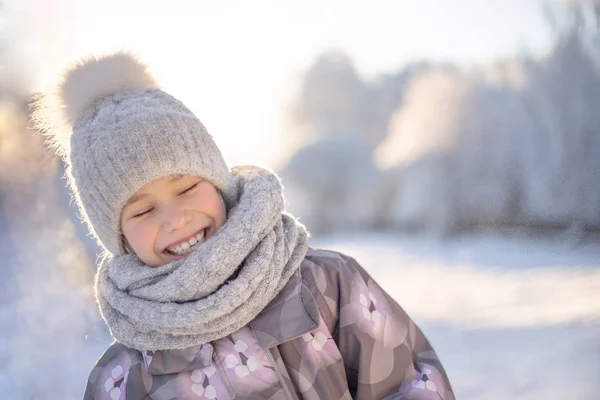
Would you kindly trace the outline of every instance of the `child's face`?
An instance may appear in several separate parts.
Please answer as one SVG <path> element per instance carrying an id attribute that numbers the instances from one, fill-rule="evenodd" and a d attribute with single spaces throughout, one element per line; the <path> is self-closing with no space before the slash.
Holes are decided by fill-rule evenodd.
<path id="1" fill-rule="evenodd" d="M 130 198 L 121 215 L 121 229 L 129 247 L 148 266 L 159 266 L 182 258 L 211 236 L 224 224 L 226 217 L 225 207 L 217 190 L 210 182 L 194 176 L 172 176 L 157 179 L 143 186 Z"/>

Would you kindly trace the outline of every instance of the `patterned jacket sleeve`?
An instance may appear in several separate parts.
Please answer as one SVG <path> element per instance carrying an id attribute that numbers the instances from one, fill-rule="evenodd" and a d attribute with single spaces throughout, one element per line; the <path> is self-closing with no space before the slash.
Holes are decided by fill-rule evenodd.
<path id="1" fill-rule="evenodd" d="M 84 395 L 83 400 L 112 400 L 139 399 L 143 397 L 141 393 L 132 397 L 132 389 L 126 390 L 128 382 L 133 374 L 131 373 L 140 369 L 141 359 L 135 356 L 120 343 L 114 342 L 97 361 L 90 373 Z"/>
<path id="2" fill-rule="evenodd" d="M 349 386 L 353 398 L 360 400 L 440 399 L 447 400 L 455 399 L 447 376 L 435 352 L 419 328 L 404 311 L 369 275 L 354 259 L 334 252 L 328 252 L 328 256 L 314 259 L 315 265 L 319 264 L 320 268 L 313 268 L 317 302 L 324 318 L 330 329 L 343 357 Z"/>

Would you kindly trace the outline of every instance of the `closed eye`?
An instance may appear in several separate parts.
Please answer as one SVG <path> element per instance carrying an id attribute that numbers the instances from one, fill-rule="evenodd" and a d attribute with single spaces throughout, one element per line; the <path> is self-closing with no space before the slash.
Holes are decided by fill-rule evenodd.
<path id="1" fill-rule="evenodd" d="M 180 195 L 190 192 L 192 190 L 197 187 L 198 183 L 196 183 L 192 185 L 187 188 L 180 193 Z"/>
<path id="2" fill-rule="evenodd" d="M 153 208 L 149 208 L 149 209 L 142 211 L 133 215 L 132 218 L 138 218 L 149 213 L 155 209 Z"/>

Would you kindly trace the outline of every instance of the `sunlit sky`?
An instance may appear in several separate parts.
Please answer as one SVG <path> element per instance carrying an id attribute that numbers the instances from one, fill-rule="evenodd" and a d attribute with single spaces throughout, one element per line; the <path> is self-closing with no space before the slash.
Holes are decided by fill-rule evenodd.
<path id="1" fill-rule="evenodd" d="M 18 71 L 25 77 L 31 90 L 40 90 L 48 85 L 66 63 L 82 55 L 125 49 L 134 51 L 147 63 L 165 89 L 186 103 L 208 127 L 231 164 L 250 163 L 274 164 L 277 160 L 277 150 L 281 143 L 276 135 L 281 131 L 281 111 L 298 78 L 320 52 L 333 48 L 345 50 L 353 59 L 359 72 L 368 79 L 381 72 L 392 72 L 411 60 L 420 59 L 452 61 L 464 65 L 489 62 L 495 58 L 528 52 L 541 55 L 549 47 L 551 36 L 542 9 L 543 0 L 373 0 L 366 2 L 333 0 L 275 1 L 193 1 L 109 0 L 97 1 L 75 0 L 5 0 L 7 27 L 14 49 L 12 55 Z M 560 0 L 547 0 L 549 4 L 556 5 Z"/>

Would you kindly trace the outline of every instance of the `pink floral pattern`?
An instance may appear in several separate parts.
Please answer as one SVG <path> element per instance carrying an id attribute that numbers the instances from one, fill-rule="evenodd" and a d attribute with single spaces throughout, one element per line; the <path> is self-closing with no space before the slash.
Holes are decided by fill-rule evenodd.
<path id="1" fill-rule="evenodd" d="M 380 342 L 383 348 L 393 348 L 401 344 L 405 339 L 408 333 L 408 325 L 400 323 L 400 319 L 394 316 L 387 296 L 375 282 L 370 279 L 366 283 L 360 274 L 356 273 L 351 283 L 350 302 L 341 308 L 340 327 L 344 327 L 354 324 L 362 331 L 368 334 L 374 339 Z"/>
<path id="2" fill-rule="evenodd" d="M 180 375 L 181 379 L 178 386 L 181 390 L 181 393 L 186 395 L 185 400 L 197 399 L 218 400 L 222 400 L 229 399 L 230 397 L 222 381 L 218 375 L 217 367 L 214 365 L 209 365 L 209 366 L 197 369 Z"/>
<path id="3" fill-rule="evenodd" d="M 315 371 L 340 361 L 342 357 L 337 346 L 328 329 L 322 317 L 321 316 L 319 327 L 313 331 L 302 335 L 301 358 L 303 364 L 309 364 L 308 368 Z"/>
<path id="4" fill-rule="evenodd" d="M 295 366 L 292 377 L 301 393 L 310 397 L 310 392 L 314 391 L 318 375 L 334 364 L 343 365 L 342 357 L 336 344 L 330 333 L 328 327 L 321 316 L 319 325 L 317 329 L 304 334 L 299 338 L 295 340 L 295 345 L 298 352 L 299 364 Z"/>
<path id="5" fill-rule="evenodd" d="M 245 327 L 225 338 L 219 340 L 215 342 L 215 347 L 221 363 L 230 382 L 236 392 L 242 395 L 247 395 L 267 389 L 277 384 L 277 379 L 272 366 L 265 352 L 258 343 L 248 327 Z"/>
<path id="6" fill-rule="evenodd" d="M 217 367 L 214 365 L 210 365 L 206 367 L 196 369 L 187 374 L 189 389 L 196 395 L 198 399 L 220 400 L 229 399 L 229 395 L 217 373 Z M 186 391 L 187 394 L 190 391 Z"/>
<path id="7" fill-rule="evenodd" d="M 424 368 L 420 375 L 418 380 L 413 380 L 411 384 L 412 387 L 415 388 L 426 390 L 434 392 L 437 392 L 437 387 L 434 381 L 429 378 L 432 372 L 429 368 Z"/>
<path id="8" fill-rule="evenodd" d="M 445 390 L 446 384 L 439 370 L 433 366 L 425 363 L 419 362 L 418 364 L 420 371 L 416 370 L 413 378 L 405 381 L 398 392 L 400 394 L 408 398 L 412 398 L 413 394 L 417 398 L 426 400 L 433 399 L 444 399 Z"/>
<path id="9" fill-rule="evenodd" d="M 101 379 L 102 388 L 106 396 L 106 399 L 115 400 L 125 400 L 125 389 L 132 361 L 132 359 L 128 356 L 126 356 L 121 359 L 116 359 L 103 370 L 104 373 Z"/>

